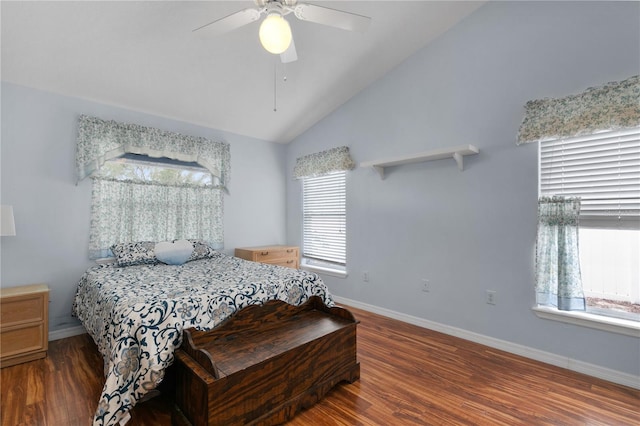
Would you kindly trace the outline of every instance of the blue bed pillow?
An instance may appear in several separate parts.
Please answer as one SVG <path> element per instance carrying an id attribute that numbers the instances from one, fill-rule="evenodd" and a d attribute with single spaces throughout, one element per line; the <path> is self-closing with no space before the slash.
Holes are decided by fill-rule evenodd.
<path id="1" fill-rule="evenodd" d="M 160 262 L 171 265 L 180 265 L 188 261 L 194 251 L 194 247 L 190 241 L 184 240 L 176 240 L 178 241 L 170 242 L 166 241 L 157 243 L 154 248 L 155 256 Z"/>

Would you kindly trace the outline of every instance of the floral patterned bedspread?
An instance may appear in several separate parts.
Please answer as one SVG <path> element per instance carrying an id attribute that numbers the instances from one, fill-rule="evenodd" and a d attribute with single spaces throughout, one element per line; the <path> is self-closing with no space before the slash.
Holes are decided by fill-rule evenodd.
<path id="1" fill-rule="evenodd" d="M 268 300 L 278 299 L 297 306 L 313 295 L 320 296 L 329 307 L 335 304 L 322 280 L 314 273 L 252 262 L 219 253 L 216 257 L 198 260 L 175 266 L 162 264 L 119 267 L 115 265 L 102 265 L 88 269 L 79 282 L 73 305 L 73 312 L 93 338 L 104 358 L 106 380 L 94 418 L 94 425 L 112 425 L 129 419 L 128 412 L 142 396 L 157 386 L 163 380 L 165 368 L 174 362 L 174 350 L 181 345 L 183 328 L 194 327 L 201 330 L 211 329 L 235 312 L 251 304 L 261 304 Z"/>

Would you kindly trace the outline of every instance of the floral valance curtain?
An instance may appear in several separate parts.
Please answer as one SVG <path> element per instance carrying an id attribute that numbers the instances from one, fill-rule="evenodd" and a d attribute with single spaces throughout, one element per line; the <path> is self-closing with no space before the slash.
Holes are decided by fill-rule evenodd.
<path id="1" fill-rule="evenodd" d="M 616 130 L 640 126 L 640 76 L 634 76 L 620 82 L 612 82 L 600 87 L 591 88 L 580 94 L 556 99 L 544 99 L 529 101 L 525 106 L 525 116 L 519 131 L 517 145 L 548 139 L 556 139 L 594 133 L 598 131 L 611 130 Z"/>
<path id="2" fill-rule="evenodd" d="M 318 176 L 337 171 L 343 171 L 355 168 L 355 164 L 350 156 L 349 147 L 343 146 L 304 156 L 297 159 L 293 174 L 295 179 L 299 179 L 309 177 Z"/>
<path id="3" fill-rule="evenodd" d="M 157 158 L 163 157 L 186 162 L 196 162 L 211 172 L 213 176 L 217 177 L 224 188 L 228 185 L 230 172 L 230 152 L 228 143 L 213 141 L 205 138 L 189 136 L 139 125 L 103 120 L 99 118 L 81 115 L 78 122 L 78 133 L 76 155 L 76 162 L 77 180 L 79 181 L 99 170 L 106 161 L 120 156 L 126 153 L 139 154 Z"/>

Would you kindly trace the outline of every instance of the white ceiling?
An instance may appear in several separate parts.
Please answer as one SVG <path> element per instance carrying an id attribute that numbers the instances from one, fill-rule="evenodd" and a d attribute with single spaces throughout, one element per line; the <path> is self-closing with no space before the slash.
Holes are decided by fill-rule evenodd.
<path id="1" fill-rule="evenodd" d="M 278 57 L 264 51 L 257 38 L 259 23 L 254 23 L 218 37 L 206 38 L 191 32 L 195 28 L 234 12 L 254 5 L 252 1 L 123 1 L 31 2 L 2 0 L 1 5 L 2 80 L 17 84 L 127 108 L 265 140 L 283 143 L 289 142 L 409 56 L 478 8 L 483 2 L 433 1 L 308 1 L 316 4 L 372 17 L 371 25 L 365 33 L 354 33 L 297 19 L 291 14 L 287 18 L 292 28 L 299 60 L 283 66 Z M 277 111 L 274 112 L 274 70 L 275 72 Z"/>

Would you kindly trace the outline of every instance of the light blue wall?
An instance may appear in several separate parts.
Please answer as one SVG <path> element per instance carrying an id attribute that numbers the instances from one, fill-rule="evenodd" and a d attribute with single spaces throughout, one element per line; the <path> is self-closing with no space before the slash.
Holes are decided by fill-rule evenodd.
<path id="1" fill-rule="evenodd" d="M 621 80 L 640 73 L 640 2 L 490 2 L 433 43 L 416 54 L 290 144 L 287 153 L 288 240 L 292 244 L 301 244 L 300 184 L 290 178 L 296 157 L 340 145 L 349 145 L 355 162 L 360 162 L 415 153 L 431 149 L 469 144 L 479 147 L 480 155 L 465 158 L 465 170 L 460 173 L 452 159 L 391 168 L 383 181 L 372 169 L 358 168 L 348 174 L 347 205 L 348 278 L 323 277 L 334 294 L 343 297 L 630 374 L 640 375 L 640 345 L 636 338 L 540 319 L 530 310 L 534 303 L 533 256 L 536 229 L 537 185 L 537 145 L 515 146 L 516 136 L 526 100 L 569 95 L 611 81 Z M 495 307 L 484 303 L 487 288 L 498 292 Z M 431 292 L 421 292 L 421 277 L 431 280 Z M 371 281 L 363 283 L 362 272 L 367 270 Z"/>
<path id="2" fill-rule="evenodd" d="M 229 194 L 225 196 L 225 246 L 229 251 L 238 246 L 286 243 L 285 206 L 285 146 L 145 114 L 4 83 L 2 87 L 1 203 L 13 205 L 17 236 L 1 238 L 1 286 L 5 287 L 42 282 L 50 286 L 50 330 L 55 331 L 79 324 L 71 315 L 72 300 L 78 280 L 86 268 L 94 264 L 88 260 L 88 247 L 91 193 L 91 180 L 87 179 L 75 185 L 74 159 L 77 128 L 76 120 L 79 114 L 95 115 L 101 118 L 133 123 L 191 135 L 226 141 L 230 144 L 232 168 Z"/>

